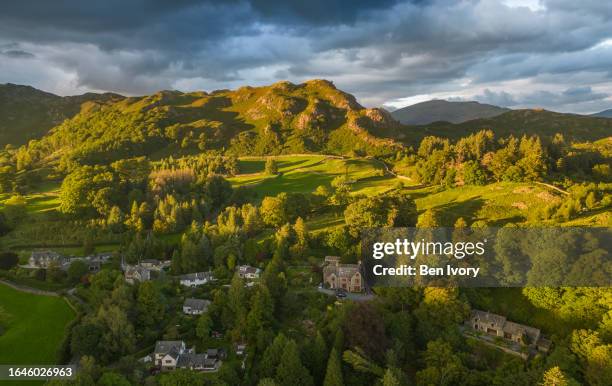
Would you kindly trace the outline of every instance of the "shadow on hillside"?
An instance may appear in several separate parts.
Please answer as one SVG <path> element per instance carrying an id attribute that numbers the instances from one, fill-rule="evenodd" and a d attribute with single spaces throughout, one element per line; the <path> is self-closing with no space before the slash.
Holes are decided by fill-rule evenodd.
<path id="1" fill-rule="evenodd" d="M 485 200 L 479 197 L 475 197 L 464 201 L 453 201 L 435 207 L 435 209 L 439 211 L 440 216 L 441 226 L 453 227 L 458 218 L 463 217 L 470 225 L 473 221 L 477 220 L 476 215 L 480 209 L 484 206 Z"/>

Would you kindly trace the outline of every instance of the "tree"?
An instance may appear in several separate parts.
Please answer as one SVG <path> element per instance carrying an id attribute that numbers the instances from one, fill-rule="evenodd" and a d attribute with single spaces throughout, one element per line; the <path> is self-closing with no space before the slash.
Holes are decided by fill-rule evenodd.
<path id="1" fill-rule="evenodd" d="M 278 227 L 288 222 L 288 217 L 286 212 L 285 203 L 280 197 L 270 197 L 266 196 L 262 201 L 260 210 L 261 216 L 265 224 L 274 227 Z"/>
<path id="2" fill-rule="evenodd" d="M 283 355 L 283 351 L 287 343 L 287 339 L 284 334 L 280 333 L 274 338 L 271 344 L 267 347 L 263 354 L 262 358 L 259 363 L 259 370 L 260 378 L 273 377 Z"/>
<path id="3" fill-rule="evenodd" d="M 130 382 L 121 375 L 117 373 L 113 372 L 105 372 L 99 379 L 97 383 L 98 386 L 131 386 Z"/>
<path id="4" fill-rule="evenodd" d="M 417 227 L 422 228 L 436 228 L 441 226 L 439 217 L 439 213 L 434 209 L 427 209 L 423 214 L 419 216 Z"/>
<path id="5" fill-rule="evenodd" d="M 313 380 L 307 369 L 303 365 L 300 358 L 300 354 L 297 345 L 294 340 L 289 340 L 286 345 L 283 351 L 282 357 L 278 366 L 275 379 L 279 384 L 284 385 L 307 386 L 313 386 Z"/>
<path id="6" fill-rule="evenodd" d="M 92 356 L 99 356 L 98 347 L 99 342 L 103 333 L 102 328 L 97 324 L 90 321 L 84 321 L 73 328 L 71 335 L 70 347 L 72 355 L 79 357 L 87 355 Z"/>
<path id="7" fill-rule="evenodd" d="M 212 207 L 215 208 L 220 208 L 222 204 L 228 201 L 232 195 L 233 191 L 230 182 L 225 179 L 221 176 L 217 175 L 213 175 L 206 179 L 205 187 L 205 191 L 208 197 L 210 198 Z"/>
<path id="8" fill-rule="evenodd" d="M 423 355 L 426 368 L 416 373 L 417 385 L 453 385 L 461 383 L 467 370 L 462 365 L 460 357 L 454 353 L 452 347 L 447 343 L 441 340 L 432 341 L 427 344 L 427 349 Z"/>
<path id="9" fill-rule="evenodd" d="M 464 165 L 463 173 L 464 183 L 467 185 L 484 185 L 486 182 L 486 174 L 477 161 L 467 161 Z"/>
<path id="10" fill-rule="evenodd" d="M 203 340 L 207 339 L 210 335 L 211 330 L 213 325 L 213 321 L 212 320 L 208 313 L 204 313 L 199 316 L 197 321 L 196 328 L 196 333 L 197 337 Z"/>
<path id="11" fill-rule="evenodd" d="M 105 306 L 100 307 L 96 316 L 96 321 L 101 325 L 103 332 L 99 342 L 99 346 L 101 353 L 100 357 L 105 362 L 109 362 L 118 357 L 125 355 L 133 350 L 135 343 L 135 335 L 133 326 L 130 322 L 125 312 L 115 305 Z"/>
<path id="12" fill-rule="evenodd" d="M 353 305 L 351 312 L 352 316 L 350 318 L 346 318 L 344 328 L 346 342 L 348 347 L 352 348 L 357 347 L 363 350 L 366 355 L 376 360 L 382 360 L 389 343 L 385 331 L 385 324 L 381 311 L 374 304 L 367 302 L 360 302 Z"/>
<path id="13" fill-rule="evenodd" d="M 549 369 L 544 373 L 542 383 L 539 385 L 544 386 L 568 386 L 569 384 L 567 379 L 565 375 L 558 366 Z"/>
<path id="14" fill-rule="evenodd" d="M 265 167 L 265 173 L 269 175 L 274 175 L 278 174 L 278 165 L 277 161 L 273 158 L 269 156 L 266 160 Z"/>
<path id="15" fill-rule="evenodd" d="M 258 386 L 277 386 L 277 384 L 274 379 L 270 378 L 262 378 L 257 385 Z"/>
<path id="16" fill-rule="evenodd" d="M 376 197 L 369 197 L 360 199 L 348 205 L 344 212 L 345 221 L 349 229 L 349 233 L 356 238 L 363 229 L 372 228 L 376 228 L 386 226 L 388 223 L 387 209 L 382 198 Z"/>
<path id="17" fill-rule="evenodd" d="M 187 386 L 200 385 L 204 384 L 204 377 L 202 373 L 185 369 L 178 369 L 171 372 L 165 373 L 160 377 L 159 382 L 159 386 Z"/>
<path id="18" fill-rule="evenodd" d="M 139 285 L 138 290 L 136 309 L 138 313 L 138 320 L 141 325 L 149 327 L 154 325 L 159 321 L 163 320 L 165 311 L 164 300 L 159 290 L 153 281 L 145 281 Z"/>
<path id="19" fill-rule="evenodd" d="M 113 206 L 111 209 L 107 219 L 107 225 L 113 233 L 120 233 L 125 230 L 124 223 L 124 216 L 122 210 L 117 206 Z"/>
<path id="20" fill-rule="evenodd" d="M 318 330 L 314 340 L 311 340 L 307 346 L 306 357 L 306 364 L 314 378 L 316 384 L 320 384 L 322 383 L 325 371 L 328 354 L 327 347 L 325 340 Z"/>
<path id="21" fill-rule="evenodd" d="M 88 264 L 81 260 L 76 260 L 71 263 L 67 271 L 67 275 L 70 282 L 75 283 L 81 280 L 81 278 L 89 272 L 89 268 Z"/>
<path id="22" fill-rule="evenodd" d="M 19 260 L 19 259 L 18 255 L 12 252 L 1 252 L 0 255 L 0 269 L 7 270 L 8 270 L 14 267 L 18 264 Z"/>
<path id="23" fill-rule="evenodd" d="M 399 370 L 392 368 L 388 368 L 385 372 L 385 374 L 382 380 L 382 386 L 401 386 L 402 384 L 400 374 L 398 374 Z"/>
<path id="24" fill-rule="evenodd" d="M 323 384 L 325 386 L 344 386 L 341 366 L 338 354 L 336 350 L 332 349 L 330 353 L 325 376 Z"/>
<path id="25" fill-rule="evenodd" d="M 251 300 L 251 308 L 247 317 L 247 335 L 253 343 L 255 342 L 257 335 L 262 328 L 270 328 L 274 318 L 274 304 L 268 289 L 264 284 L 260 284 L 257 291 Z"/>

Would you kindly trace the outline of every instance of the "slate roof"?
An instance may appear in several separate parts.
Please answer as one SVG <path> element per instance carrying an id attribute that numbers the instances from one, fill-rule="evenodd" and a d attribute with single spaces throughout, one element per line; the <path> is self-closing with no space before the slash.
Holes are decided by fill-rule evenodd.
<path id="1" fill-rule="evenodd" d="M 157 354 L 164 354 L 169 353 L 174 350 L 178 353 L 183 346 L 183 341 L 157 341 L 155 346 L 154 353 Z"/>
<path id="2" fill-rule="evenodd" d="M 201 310 L 205 310 L 209 306 L 211 302 L 208 300 L 191 298 L 187 298 L 184 303 L 184 307 L 188 307 L 192 309 Z"/>
<path id="3" fill-rule="evenodd" d="M 180 276 L 180 280 L 187 280 L 191 281 L 200 280 L 211 280 L 212 276 L 212 272 L 196 272 L 198 273 L 193 273 L 185 274 Z"/>

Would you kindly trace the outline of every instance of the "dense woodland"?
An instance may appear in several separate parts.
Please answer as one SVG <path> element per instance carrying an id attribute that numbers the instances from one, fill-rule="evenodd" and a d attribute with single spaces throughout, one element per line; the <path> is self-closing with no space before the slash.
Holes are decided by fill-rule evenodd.
<path id="1" fill-rule="evenodd" d="M 18 267 L 19 256 L 7 247 L 0 257 L 0 272 L 30 284 L 36 281 L 64 289 L 74 287 L 83 304 L 75 321 L 70 325 L 59 355 L 62 361 L 79 360 L 81 365 L 77 381 L 50 384 L 101 385 L 348 385 L 609 385 L 612 378 L 612 293 L 608 287 L 495 289 L 419 288 L 374 288 L 374 300 L 364 302 L 340 301 L 312 289 L 320 282 L 322 257 L 337 254 L 346 263 L 356 263 L 360 255 L 359 231 L 371 227 L 451 227 L 518 226 L 510 222 L 442 216 L 437 209 L 419 209 L 412 193 L 399 179 L 394 187 L 376 196 L 354 194 L 355 183 L 346 172 L 306 193 L 284 192 L 262 195 L 247 186 L 233 187 L 230 177 L 249 173 L 240 169 L 240 156 L 322 152 L 351 159 L 373 159 L 384 164 L 380 175 L 398 175 L 439 192 L 503 182 L 546 183 L 565 193 L 524 217 L 518 225 L 562 225 L 589 214 L 609 212 L 612 204 L 612 145 L 610 138 L 588 139 L 568 133 L 507 135 L 497 133 L 494 128 L 460 136 L 424 136 L 419 140 L 396 135 L 402 128 L 382 111 L 365 109 L 328 82 L 314 81 L 304 85 L 278 84 L 269 87 L 191 94 L 164 92 L 148 97 L 86 103 L 79 114 L 53 128 L 48 134 L 18 148 L 6 147 L 0 156 L 0 188 L 5 197 L 0 215 L 0 233 L 7 236 L 28 218 L 28 196 L 50 183 L 60 183 L 57 208 L 49 214 L 60 232 L 78 234 L 84 253 L 92 253 L 102 239 L 117 244 L 111 264 L 91 275 L 84 264 L 73 264 L 66 272 L 55 267 L 32 272 Z M 472 308 L 492 308 L 502 297 L 523 297 L 527 303 L 515 305 L 517 314 L 528 315 L 536 310 L 548 323 L 541 327 L 554 342 L 552 352 L 524 361 L 466 339 L 459 328 Z M 207 374 L 181 370 L 154 376 L 138 359 L 150 352 L 156 340 L 183 339 L 200 350 L 215 344 L 247 343 L 246 361 L 230 357 L 217 373 Z M 135 264 L 144 259 L 171 260 L 169 271 L 152 281 L 132 285 L 124 282 L 119 262 Z M 179 287 L 175 275 L 211 270 L 219 282 L 194 290 Z M 210 311 L 194 319 L 181 316 L 182 299 L 188 295 L 212 300 Z M 241 263 L 263 268 L 261 280 L 251 288 L 233 272 Z M 317 217 L 330 214 L 341 220 L 341 225 L 312 231 L 307 223 Z M 276 157 L 268 157 L 263 172 L 272 178 L 281 175 Z M 548 240 L 550 251 L 563 252 L 558 240 Z M 222 342 L 211 340 L 212 331 L 223 332 Z M 575 257 L 556 254 L 557 262 Z M 589 253 L 606 246 L 590 245 Z"/>

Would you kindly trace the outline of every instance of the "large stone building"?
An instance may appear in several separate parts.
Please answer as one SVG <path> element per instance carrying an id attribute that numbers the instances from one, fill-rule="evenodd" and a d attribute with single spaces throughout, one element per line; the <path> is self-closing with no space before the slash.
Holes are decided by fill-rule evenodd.
<path id="1" fill-rule="evenodd" d="M 29 261 L 28 268 L 42 268 L 46 269 L 52 267 L 60 268 L 66 270 L 69 265 L 69 259 L 65 257 L 54 251 L 48 250 L 37 250 L 32 252 Z"/>
<path id="2" fill-rule="evenodd" d="M 513 322 L 507 320 L 505 316 L 479 310 L 472 310 L 471 317 L 465 322 L 475 331 L 502 338 L 508 341 L 514 342 L 524 346 L 529 346 L 540 351 L 547 352 L 550 346 L 550 341 L 543 338 L 540 330 L 534 327 L 528 326 Z"/>
<path id="3" fill-rule="evenodd" d="M 341 264 L 339 256 L 325 256 L 325 265 L 323 268 L 323 279 L 326 286 L 332 289 L 343 289 L 350 292 L 362 292 L 364 288 L 363 277 L 361 271 L 361 263 L 355 264 Z"/>

